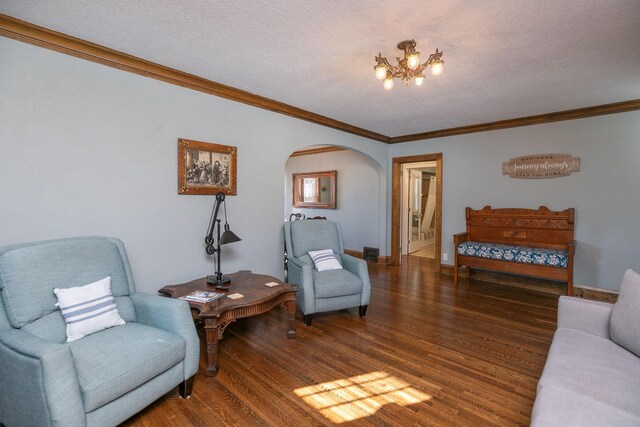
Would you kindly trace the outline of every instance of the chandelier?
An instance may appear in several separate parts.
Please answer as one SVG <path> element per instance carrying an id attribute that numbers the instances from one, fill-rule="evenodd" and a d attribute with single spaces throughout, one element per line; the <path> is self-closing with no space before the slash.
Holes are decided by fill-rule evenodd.
<path id="1" fill-rule="evenodd" d="M 409 81 L 413 80 L 417 86 L 421 86 L 424 81 L 424 77 L 423 72 L 427 67 L 431 67 L 431 74 L 435 76 L 442 73 L 444 61 L 441 59 L 443 52 L 436 49 L 436 52 L 429 55 L 427 61 L 421 64 L 419 54 L 415 49 L 416 45 L 415 40 L 405 40 L 397 44 L 398 49 L 404 50 L 404 58 L 395 57 L 399 65 L 393 66 L 384 58 L 380 52 L 375 58 L 377 64 L 374 68 L 376 79 L 384 81 L 383 85 L 386 90 L 390 90 L 393 86 L 394 78 L 402 79 L 408 85 Z"/>

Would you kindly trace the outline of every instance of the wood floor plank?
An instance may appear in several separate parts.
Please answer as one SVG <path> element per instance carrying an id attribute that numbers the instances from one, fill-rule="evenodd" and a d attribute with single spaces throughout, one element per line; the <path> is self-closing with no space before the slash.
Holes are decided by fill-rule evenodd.
<path id="1" fill-rule="evenodd" d="M 360 426 L 435 426 L 528 425 L 536 388 L 556 325 L 558 294 L 556 290 L 533 289 L 465 279 L 454 289 L 451 277 L 435 273 L 432 264 L 410 257 L 400 266 L 369 265 L 373 296 L 365 320 L 358 317 L 357 308 L 317 314 L 311 327 L 304 326 L 300 316 L 296 322 L 298 334 L 295 340 L 286 339 L 287 319 L 284 311 L 274 310 L 259 316 L 239 320 L 228 327 L 219 348 L 220 371 L 215 378 L 204 377 L 205 353 L 201 348 L 200 370 L 196 377 L 191 399 L 180 399 L 175 389 L 126 422 L 127 426 L 308 426 L 329 425 Z"/>

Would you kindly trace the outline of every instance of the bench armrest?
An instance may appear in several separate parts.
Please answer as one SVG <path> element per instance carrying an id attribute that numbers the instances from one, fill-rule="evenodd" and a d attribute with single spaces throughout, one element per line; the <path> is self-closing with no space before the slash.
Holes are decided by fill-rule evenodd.
<path id="1" fill-rule="evenodd" d="M 561 296 L 558 303 L 558 328 L 564 327 L 578 330 L 605 338 L 609 339 L 609 323 L 613 304 L 602 302 L 588 300 L 580 298 L 565 296 Z"/>
<path id="2" fill-rule="evenodd" d="M 454 245 L 457 252 L 457 245 L 461 243 L 469 240 L 469 233 L 467 232 L 462 232 L 460 233 L 454 234 L 453 237 Z"/>
<path id="3" fill-rule="evenodd" d="M 86 417 L 74 361 L 69 346 L 46 341 L 21 330 L 12 329 L 0 331 L 0 371 L 0 422 L 8 426 L 21 425 L 84 426 L 86 422 Z"/>
<path id="4" fill-rule="evenodd" d="M 184 300 L 174 299 L 137 292 L 130 295 L 132 301 L 136 312 L 137 321 L 146 325 L 174 333 L 183 337 L 186 343 L 184 366 L 184 381 L 197 373 L 198 368 L 199 356 L 199 340 L 188 303 Z"/>

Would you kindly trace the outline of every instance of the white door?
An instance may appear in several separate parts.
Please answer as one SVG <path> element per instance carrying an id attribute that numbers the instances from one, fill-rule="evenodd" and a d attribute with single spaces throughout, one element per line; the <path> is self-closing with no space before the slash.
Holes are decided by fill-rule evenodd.
<path id="1" fill-rule="evenodd" d="M 421 203 L 422 197 L 422 172 L 418 170 L 410 170 L 409 185 L 409 195 L 408 199 L 409 203 L 408 216 L 408 252 L 411 253 L 417 251 L 423 245 L 421 241 L 422 239 L 421 227 L 422 215 Z"/>

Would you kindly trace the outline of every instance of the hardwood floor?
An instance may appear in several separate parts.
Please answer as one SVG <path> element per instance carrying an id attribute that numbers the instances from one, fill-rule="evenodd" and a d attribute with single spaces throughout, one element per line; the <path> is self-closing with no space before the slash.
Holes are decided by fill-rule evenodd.
<path id="1" fill-rule="evenodd" d="M 296 324 L 298 335 L 296 340 L 286 339 L 287 319 L 284 310 L 275 310 L 260 316 L 240 320 L 227 328 L 219 349 L 220 373 L 214 378 L 203 377 L 204 352 L 201 356 L 201 369 L 196 378 L 191 399 L 179 399 L 177 388 L 128 421 L 127 426 L 205 426 L 224 425 L 247 426 L 259 425 L 278 426 L 358 425 L 395 426 L 424 425 L 528 425 L 537 382 L 543 367 L 556 323 L 558 293 L 541 291 L 460 279 L 458 291 L 453 288 L 452 277 L 433 273 L 432 260 L 411 257 L 397 268 L 369 263 L 373 296 L 365 320 L 358 317 L 357 308 L 315 315 L 312 327 L 305 327 L 299 315 Z"/>

